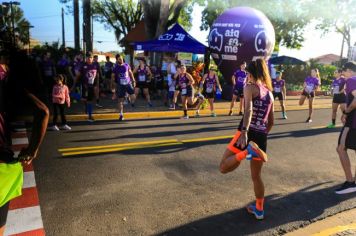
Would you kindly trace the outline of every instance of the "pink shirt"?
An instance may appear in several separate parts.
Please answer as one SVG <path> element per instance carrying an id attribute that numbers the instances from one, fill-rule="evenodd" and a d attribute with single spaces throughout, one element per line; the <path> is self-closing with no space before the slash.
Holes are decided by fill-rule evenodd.
<path id="1" fill-rule="evenodd" d="M 52 102 L 58 104 L 63 104 L 66 102 L 69 108 L 70 106 L 70 100 L 68 87 L 65 85 L 60 85 L 56 84 L 55 86 L 54 84 L 52 95 Z"/>

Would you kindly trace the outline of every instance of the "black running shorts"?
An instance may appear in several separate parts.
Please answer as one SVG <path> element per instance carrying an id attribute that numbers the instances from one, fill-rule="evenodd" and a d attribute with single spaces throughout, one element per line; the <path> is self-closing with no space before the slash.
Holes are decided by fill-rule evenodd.
<path id="1" fill-rule="evenodd" d="M 341 94 L 334 94 L 333 99 L 333 103 L 342 104 L 342 103 L 346 103 L 346 95 L 343 93 L 339 93 Z"/>

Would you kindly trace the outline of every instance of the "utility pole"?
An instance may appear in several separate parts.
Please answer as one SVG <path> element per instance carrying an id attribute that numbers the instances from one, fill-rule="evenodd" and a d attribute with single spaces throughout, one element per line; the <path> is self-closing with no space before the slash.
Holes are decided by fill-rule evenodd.
<path id="1" fill-rule="evenodd" d="M 62 46 L 64 50 L 65 47 L 65 33 L 64 18 L 64 10 L 62 7 Z"/>
<path id="2" fill-rule="evenodd" d="M 91 1 L 89 0 L 83 0 L 83 26 L 84 30 L 83 32 L 83 36 L 86 46 L 86 51 L 91 51 L 93 50 L 91 36 Z"/>
<path id="3" fill-rule="evenodd" d="M 79 0 L 73 0 L 73 4 L 74 18 L 74 40 L 75 50 L 80 51 L 80 38 L 79 15 Z"/>
<path id="4" fill-rule="evenodd" d="M 12 35 L 12 41 L 13 45 L 16 45 L 15 29 L 14 14 L 14 10 L 13 5 L 18 5 L 16 6 L 20 5 L 20 2 L 15 1 L 12 1 L 8 2 L 4 2 L 0 4 L 7 6 L 11 7 L 10 8 L 11 14 L 12 32 L 11 31 Z"/>

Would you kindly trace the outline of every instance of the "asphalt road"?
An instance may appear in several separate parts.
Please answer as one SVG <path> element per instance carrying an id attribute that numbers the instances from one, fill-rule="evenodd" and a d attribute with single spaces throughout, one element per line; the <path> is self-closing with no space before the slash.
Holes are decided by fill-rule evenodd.
<path id="1" fill-rule="evenodd" d="M 266 189 L 265 220 L 259 222 L 246 213 L 245 206 L 254 200 L 248 160 L 232 173 L 224 175 L 217 170 L 222 156 L 229 139 L 234 133 L 240 118 L 224 116 L 214 118 L 208 117 L 187 120 L 175 119 L 133 120 L 121 122 L 115 121 L 98 121 L 92 124 L 85 122 L 71 123 L 72 131 L 48 132 L 41 149 L 40 158 L 34 163 L 44 225 L 47 235 L 244 235 L 248 234 L 267 235 L 279 235 L 342 211 L 356 207 L 356 194 L 338 195 L 333 194 L 334 188 L 344 181 L 344 175 L 335 150 L 340 128 L 330 129 L 323 128 L 330 122 L 330 112 L 327 108 L 315 111 L 315 116 L 311 124 L 304 123 L 308 111 L 288 111 L 288 120 L 279 120 L 280 112 L 276 113 L 276 124 L 269 136 L 268 146 L 269 162 L 263 167 L 263 176 Z M 355 153 L 350 152 L 352 163 L 355 167 Z"/>

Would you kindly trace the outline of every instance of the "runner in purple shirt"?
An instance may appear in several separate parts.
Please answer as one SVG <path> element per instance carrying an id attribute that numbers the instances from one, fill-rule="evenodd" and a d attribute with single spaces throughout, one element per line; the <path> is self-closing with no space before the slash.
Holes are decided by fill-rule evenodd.
<path id="1" fill-rule="evenodd" d="M 346 180 L 339 188 L 335 190 L 335 194 L 344 194 L 354 192 L 356 192 L 355 176 L 353 176 L 350 160 L 347 152 L 348 148 L 356 151 L 356 62 L 349 62 L 344 65 L 342 74 L 345 76 L 346 82 L 346 107 L 341 118 L 344 125 L 340 133 L 337 150 L 341 164 L 343 168 L 345 174 Z"/>
<path id="2" fill-rule="evenodd" d="M 93 62 L 93 56 L 91 52 L 86 53 L 86 62 L 82 65 L 81 69 L 77 72 L 76 81 L 75 79 L 74 84 L 71 90 L 73 91 L 75 89 L 74 85 L 78 82 L 77 81 L 81 80 L 82 88 L 82 99 L 84 102 L 86 107 L 86 111 L 88 114 L 88 121 L 93 123 L 94 119 L 92 115 L 93 108 L 92 103 L 94 102 L 95 96 L 95 83 L 99 80 L 97 79 L 98 75 L 97 67 Z"/>
<path id="3" fill-rule="evenodd" d="M 111 85 L 113 93 L 115 94 L 118 99 L 119 117 L 119 121 L 120 121 L 124 120 L 123 109 L 124 108 L 123 103 L 127 92 L 130 96 L 131 105 L 134 106 L 135 100 L 136 98 L 134 93 L 135 81 L 133 74 L 130 67 L 126 62 L 125 64 L 122 57 L 119 53 L 116 56 L 116 62 L 113 68 L 112 73 L 112 79 Z M 113 84 L 116 83 L 116 86 Z"/>
<path id="4" fill-rule="evenodd" d="M 238 130 L 225 151 L 220 166 L 220 171 L 223 173 L 231 172 L 239 166 L 242 160 L 247 158 L 251 160 L 251 173 L 256 199 L 256 203 L 247 207 L 248 212 L 254 215 L 257 219 L 262 220 L 264 217 L 264 186 L 261 175 L 262 166 L 267 159 L 266 151 L 267 147 L 267 135 L 270 131 L 274 123 L 274 114 L 272 88 L 271 80 L 268 72 L 268 68 L 264 60 L 258 59 L 249 64 L 246 69 L 249 83 L 244 88 L 245 108 L 245 113 L 240 123 Z"/>
<path id="5" fill-rule="evenodd" d="M 313 106 L 314 99 L 315 95 L 315 90 L 316 92 L 319 88 L 321 84 L 320 83 L 320 77 L 318 69 L 314 68 L 315 69 L 311 69 L 311 76 L 307 77 L 304 82 L 303 87 L 303 91 L 299 101 L 299 105 L 303 105 L 307 97 L 309 100 L 309 116 L 306 121 L 308 123 L 312 122 Z"/>
<path id="6" fill-rule="evenodd" d="M 240 68 L 233 74 L 232 79 L 233 89 L 233 93 L 231 102 L 230 107 L 229 116 L 233 115 L 233 108 L 237 99 L 238 97 L 240 101 L 240 110 L 239 115 L 243 115 L 243 97 L 244 99 L 243 93 L 247 78 L 245 70 L 246 66 L 246 62 L 242 62 L 239 66 Z"/>
<path id="7" fill-rule="evenodd" d="M 336 122 L 336 117 L 339 105 L 342 112 L 345 110 L 346 97 L 345 92 L 345 85 L 346 81 L 344 77 L 342 75 L 342 70 L 340 69 L 334 72 L 335 77 L 332 82 L 331 86 L 331 90 L 333 95 L 332 108 L 332 123 L 327 126 L 327 128 L 335 128 Z"/>
<path id="8" fill-rule="evenodd" d="M 287 119 L 287 117 L 285 109 L 285 102 L 284 102 L 286 99 L 286 91 L 285 80 L 282 79 L 282 72 L 277 72 L 276 75 L 276 79 L 274 79 L 272 80 L 273 92 L 274 99 L 278 98 L 279 101 L 281 106 L 282 112 L 282 117 L 283 119 Z"/>

